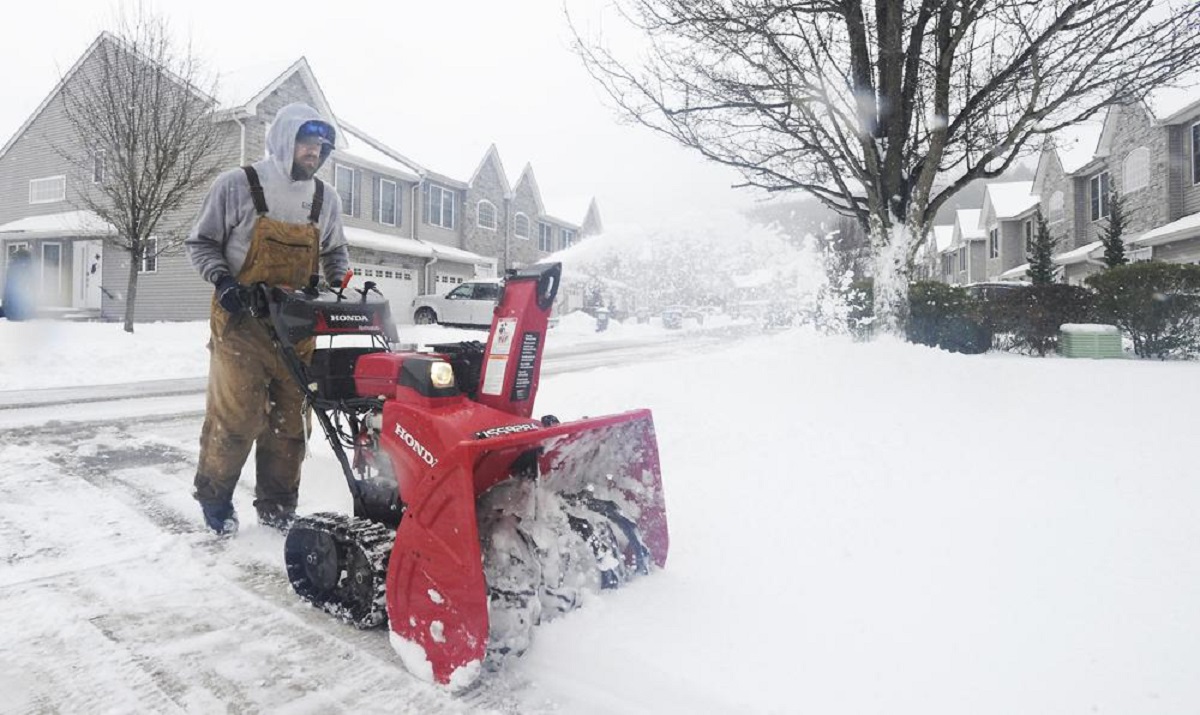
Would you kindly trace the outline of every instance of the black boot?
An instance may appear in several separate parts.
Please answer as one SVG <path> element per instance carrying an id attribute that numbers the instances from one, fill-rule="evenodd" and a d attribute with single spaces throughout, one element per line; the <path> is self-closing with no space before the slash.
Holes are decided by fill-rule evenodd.
<path id="1" fill-rule="evenodd" d="M 218 535 L 229 536 L 236 534 L 239 524 L 236 511 L 231 501 L 200 501 L 204 518 L 206 525 Z"/>
<path id="2" fill-rule="evenodd" d="M 276 504 L 270 505 L 256 505 L 259 524 L 286 533 L 295 519 L 295 508 Z"/>

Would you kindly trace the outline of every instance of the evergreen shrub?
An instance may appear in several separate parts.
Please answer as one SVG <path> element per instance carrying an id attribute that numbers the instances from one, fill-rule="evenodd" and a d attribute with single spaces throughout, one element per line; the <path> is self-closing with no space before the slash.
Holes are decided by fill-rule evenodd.
<path id="1" fill-rule="evenodd" d="M 991 343 L 991 332 L 981 318 L 976 301 L 962 288 L 935 281 L 918 281 L 909 285 L 909 314 L 906 329 L 907 339 L 911 342 L 937 347 L 953 352 L 976 354 L 988 351 Z"/>
<path id="2" fill-rule="evenodd" d="M 997 341 L 998 347 L 1045 356 L 1056 348 L 1060 326 L 1064 324 L 1092 322 L 1094 313 L 1094 295 L 1084 287 L 1060 284 L 1025 285 L 999 295 L 985 306 L 989 324 L 996 333 L 1007 335 L 1006 339 Z"/>
<path id="3" fill-rule="evenodd" d="M 1099 321 L 1116 325 L 1132 339 L 1135 352 L 1139 357 L 1193 357 L 1200 348 L 1200 266 L 1151 261 L 1118 266 L 1087 278 L 1087 282 L 1096 292 L 1096 316 Z"/>

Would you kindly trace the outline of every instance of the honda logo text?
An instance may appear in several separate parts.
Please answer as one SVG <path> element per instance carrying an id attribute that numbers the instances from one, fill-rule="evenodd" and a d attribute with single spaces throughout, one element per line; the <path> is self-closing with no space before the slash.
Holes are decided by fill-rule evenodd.
<path id="1" fill-rule="evenodd" d="M 430 467 L 435 467 L 438 462 L 437 458 L 417 440 L 410 434 L 401 425 L 397 424 L 395 428 L 395 433 L 397 437 L 407 445 Z"/>

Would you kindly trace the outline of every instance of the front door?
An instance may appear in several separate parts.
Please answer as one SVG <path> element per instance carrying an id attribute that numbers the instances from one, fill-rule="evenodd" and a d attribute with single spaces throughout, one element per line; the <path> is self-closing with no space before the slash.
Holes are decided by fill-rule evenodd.
<path id="1" fill-rule="evenodd" d="M 82 241 L 74 243 L 72 307 L 77 309 L 96 310 L 101 309 L 102 241 Z"/>

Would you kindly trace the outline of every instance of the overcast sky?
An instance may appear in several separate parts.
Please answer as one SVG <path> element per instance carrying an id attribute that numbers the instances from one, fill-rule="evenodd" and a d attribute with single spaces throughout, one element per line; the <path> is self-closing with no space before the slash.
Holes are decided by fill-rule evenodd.
<path id="1" fill-rule="evenodd" d="M 562 0 L 460 0 L 442 3 L 415 2 L 210 0 L 185 2 L 165 0 L 145 3 L 167 17 L 182 45 L 190 38 L 195 51 L 214 72 L 245 76 L 247 68 L 285 67 L 306 56 L 335 114 L 429 168 L 466 181 L 491 142 L 496 144 L 511 182 L 527 162 L 532 164 L 549 214 L 579 223 L 591 197 L 596 196 L 606 223 L 648 223 L 693 211 L 749 205 L 754 197 L 728 187 L 739 180 L 735 172 L 708 163 L 648 129 L 620 123 L 609 102 L 570 49 Z M 1 141 L 9 140 L 101 30 L 109 28 L 118 5 L 94 0 L 47 0 L 25 3 L 5 19 L 5 41 L 0 43 Z M 572 14 L 594 25 L 609 0 L 568 0 Z"/>

